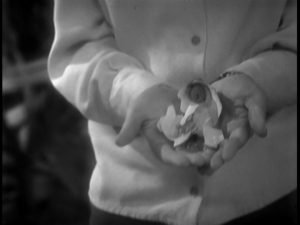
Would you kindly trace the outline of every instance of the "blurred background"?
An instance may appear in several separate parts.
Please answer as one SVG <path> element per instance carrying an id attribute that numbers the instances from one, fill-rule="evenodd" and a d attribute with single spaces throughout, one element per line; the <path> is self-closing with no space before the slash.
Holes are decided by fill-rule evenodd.
<path id="1" fill-rule="evenodd" d="M 3 125 L 2 132 L 2 225 L 88 225 L 89 203 L 87 194 L 89 183 L 89 179 L 94 163 L 93 153 L 87 131 L 87 124 L 85 119 L 61 96 L 55 90 L 50 83 L 47 73 L 46 62 L 54 35 L 53 20 L 53 0 L 31 0 L 27 1 L 13 0 L 2 0 L 2 101 L 3 105 L 2 114 Z M 297 192 L 292 195 L 289 205 L 281 211 L 292 209 L 292 217 L 297 221 L 296 213 L 297 207 Z"/>
<path id="2" fill-rule="evenodd" d="M 3 123 L 2 132 L 2 224 L 7 225 L 19 224 L 28 225 L 83 225 L 88 224 L 89 210 L 89 204 L 87 194 L 90 173 L 94 164 L 93 152 L 87 133 L 87 123 L 80 114 L 56 92 L 49 82 L 46 65 L 48 55 L 54 35 L 52 16 L 53 10 L 53 0 L 32 0 L 28 1 L 12 0 L 2 0 L 2 101 L 3 105 L 2 114 Z"/>

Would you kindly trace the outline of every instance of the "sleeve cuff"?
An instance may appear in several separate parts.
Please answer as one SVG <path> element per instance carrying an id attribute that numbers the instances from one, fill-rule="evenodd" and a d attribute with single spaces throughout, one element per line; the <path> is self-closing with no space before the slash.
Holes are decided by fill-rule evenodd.
<path id="1" fill-rule="evenodd" d="M 121 70 L 115 78 L 113 82 L 109 100 L 112 108 L 121 118 L 124 118 L 129 107 L 132 101 L 144 91 L 149 88 L 160 83 L 159 79 L 157 78 L 151 73 L 142 69 L 135 68 L 131 67 L 126 67 Z"/>

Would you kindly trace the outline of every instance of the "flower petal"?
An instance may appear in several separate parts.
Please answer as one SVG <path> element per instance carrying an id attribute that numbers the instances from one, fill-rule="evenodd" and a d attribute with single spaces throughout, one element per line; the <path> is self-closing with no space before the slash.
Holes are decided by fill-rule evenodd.
<path id="1" fill-rule="evenodd" d="M 173 105 L 170 105 L 167 110 L 166 115 L 160 118 L 157 124 L 157 128 L 170 140 L 174 140 L 179 134 L 179 132 L 177 126 L 182 118 L 182 116 L 175 115 L 177 114 Z"/>
<path id="2" fill-rule="evenodd" d="M 203 129 L 204 141 L 205 145 L 211 148 L 217 148 L 220 143 L 224 140 L 224 136 L 222 130 L 214 128 L 215 127 L 210 126 L 209 121 L 208 121 L 204 124 Z"/>

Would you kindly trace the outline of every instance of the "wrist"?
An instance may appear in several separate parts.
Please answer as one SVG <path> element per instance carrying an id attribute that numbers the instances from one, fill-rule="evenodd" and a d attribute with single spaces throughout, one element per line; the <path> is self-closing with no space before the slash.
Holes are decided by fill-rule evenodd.
<path id="1" fill-rule="evenodd" d="M 231 70 L 233 71 L 227 71 L 223 73 L 220 75 L 218 80 L 216 81 L 219 81 L 226 78 L 229 78 L 234 79 L 232 80 L 228 79 L 227 83 L 228 82 L 233 82 L 234 84 L 234 80 L 238 80 L 240 80 L 243 85 L 243 87 L 244 91 L 255 90 L 255 91 L 251 93 L 250 91 L 247 95 L 248 96 L 254 96 L 252 95 L 260 96 L 266 100 L 266 112 L 268 115 L 272 113 L 273 111 L 272 107 L 270 107 L 270 104 L 269 99 L 265 90 L 261 85 L 261 84 L 256 81 L 255 77 L 252 76 L 252 73 L 251 75 L 244 72 L 239 71 L 235 70 Z"/>
<path id="2" fill-rule="evenodd" d="M 143 92 L 153 86 L 154 86 L 161 82 L 150 72 L 146 71 L 142 69 L 128 67 L 120 71 L 113 81 L 109 101 L 110 105 L 116 114 L 123 118 L 125 117 L 130 106 Z"/>
<path id="3" fill-rule="evenodd" d="M 265 94 L 263 87 L 257 82 L 256 81 L 251 75 L 244 72 L 234 70 L 230 71 L 227 71 L 223 73 L 220 75 L 218 81 L 222 80 L 226 78 L 234 79 L 230 81 L 227 82 L 234 82 L 233 80 L 239 80 L 241 85 L 242 85 L 246 88 L 249 87 L 254 87 Z"/>
<path id="4" fill-rule="evenodd" d="M 251 76 L 243 72 L 239 71 L 227 71 L 223 73 L 219 76 L 218 80 L 223 79 L 227 77 L 234 76 L 239 75 L 237 76 L 243 75 L 249 77 Z"/>

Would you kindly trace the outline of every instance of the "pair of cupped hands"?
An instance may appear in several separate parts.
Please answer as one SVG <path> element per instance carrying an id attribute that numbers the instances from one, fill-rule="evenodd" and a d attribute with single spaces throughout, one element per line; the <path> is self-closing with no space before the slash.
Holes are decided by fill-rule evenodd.
<path id="1" fill-rule="evenodd" d="M 242 73 L 237 75 L 228 76 L 212 83 L 211 86 L 215 89 L 219 96 L 222 104 L 222 113 L 219 119 L 219 123 L 225 137 L 215 152 L 210 159 L 208 165 L 203 165 L 203 159 L 192 163 L 181 151 L 175 151 L 173 145 L 157 128 L 157 122 L 166 113 L 168 106 L 172 104 L 178 108 L 180 104 L 176 90 L 164 84 L 155 85 L 147 89 L 143 92 L 133 101 L 128 110 L 122 127 L 117 137 L 116 142 L 117 146 L 125 146 L 135 139 L 138 135 L 143 135 L 146 139 L 154 154 L 162 161 L 176 166 L 195 166 L 199 168 L 208 166 L 210 171 L 214 171 L 225 163 L 233 158 L 236 154 L 247 142 L 254 134 L 264 138 L 267 134 L 266 123 L 266 96 L 264 92 L 252 78 Z"/>

